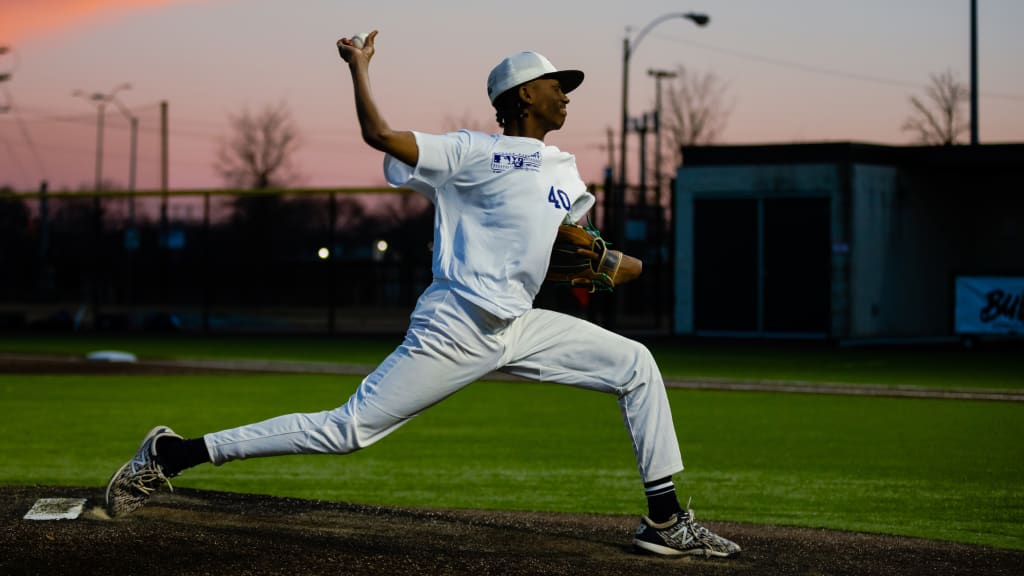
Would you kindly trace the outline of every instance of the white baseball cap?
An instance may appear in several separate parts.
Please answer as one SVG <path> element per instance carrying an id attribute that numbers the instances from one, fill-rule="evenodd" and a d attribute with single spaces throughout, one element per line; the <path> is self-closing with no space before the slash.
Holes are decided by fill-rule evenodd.
<path id="1" fill-rule="evenodd" d="M 559 80 L 563 92 L 567 93 L 573 90 L 581 84 L 585 74 L 578 70 L 557 70 L 550 61 L 541 54 L 530 51 L 524 51 L 505 58 L 491 71 L 488 77 L 487 85 L 488 95 L 492 104 L 502 93 L 521 84 L 540 78 L 553 78 Z"/>

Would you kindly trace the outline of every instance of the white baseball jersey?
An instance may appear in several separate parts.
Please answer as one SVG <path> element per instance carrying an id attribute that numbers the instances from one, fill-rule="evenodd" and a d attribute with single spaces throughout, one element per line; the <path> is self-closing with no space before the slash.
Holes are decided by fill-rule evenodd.
<path id="1" fill-rule="evenodd" d="M 490 135 L 478 132 L 460 131 L 442 136 L 414 132 L 419 150 L 419 164 L 413 168 L 389 156 L 385 159 L 385 176 L 393 186 L 407 186 L 427 196 L 435 205 L 433 274 L 436 279 L 448 281 L 453 291 L 500 318 L 515 318 L 530 309 L 545 277 L 558 226 L 565 220 L 576 221 L 590 209 L 595 200 L 578 174 L 574 156 L 533 138 Z"/>

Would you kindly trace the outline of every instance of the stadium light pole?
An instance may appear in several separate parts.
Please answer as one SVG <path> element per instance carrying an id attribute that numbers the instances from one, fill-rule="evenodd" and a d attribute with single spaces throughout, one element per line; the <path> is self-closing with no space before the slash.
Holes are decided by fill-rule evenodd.
<path id="1" fill-rule="evenodd" d="M 689 20 L 699 27 L 704 27 L 709 23 L 710 17 L 705 14 L 689 12 L 683 12 L 665 14 L 654 19 L 638 32 L 631 41 L 628 28 L 623 43 L 622 96 L 619 169 L 618 190 L 615 214 L 616 225 L 614 233 L 618 235 L 623 234 L 625 198 L 627 183 L 626 151 L 627 147 L 628 121 L 629 62 L 640 43 L 653 28 L 665 21 L 677 18 Z"/>

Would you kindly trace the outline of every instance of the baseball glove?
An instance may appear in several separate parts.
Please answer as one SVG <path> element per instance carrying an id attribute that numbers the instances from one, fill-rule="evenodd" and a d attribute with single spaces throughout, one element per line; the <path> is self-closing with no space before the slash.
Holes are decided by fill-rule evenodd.
<path id="1" fill-rule="evenodd" d="M 550 282 L 563 283 L 575 287 L 588 288 L 590 292 L 603 291 L 612 291 L 614 287 L 637 278 L 642 270 L 642 261 L 617 250 L 608 249 L 596 228 L 579 226 L 574 224 L 561 224 L 554 244 L 546 279 Z"/>

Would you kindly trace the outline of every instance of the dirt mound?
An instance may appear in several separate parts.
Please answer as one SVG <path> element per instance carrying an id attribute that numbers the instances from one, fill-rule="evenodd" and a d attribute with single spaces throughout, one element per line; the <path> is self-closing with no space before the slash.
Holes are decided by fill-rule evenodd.
<path id="1" fill-rule="evenodd" d="M 1024 566 L 1023 552 L 897 537 L 707 521 L 707 526 L 737 541 L 745 550 L 737 560 L 690 558 L 671 560 L 637 554 L 629 546 L 636 516 L 405 509 L 183 489 L 156 495 L 147 507 L 130 516 L 111 520 L 102 510 L 103 491 L 99 488 L 43 487 L 0 487 L 0 574 L 140 574 L 281 575 L 318 574 L 543 574 L 547 575 L 708 574 L 840 575 L 895 574 L 1019 574 Z M 85 511 L 78 520 L 30 521 L 21 519 L 37 499 L 51 497 L 88 498 Z"/>

